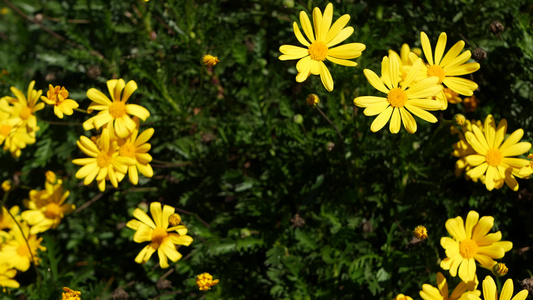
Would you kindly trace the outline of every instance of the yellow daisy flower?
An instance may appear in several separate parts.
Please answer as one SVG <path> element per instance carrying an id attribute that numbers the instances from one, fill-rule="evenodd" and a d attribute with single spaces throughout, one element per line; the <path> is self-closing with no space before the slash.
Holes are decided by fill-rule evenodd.
<path id="1" fill-rule="evenodd" d="M 484 124 L 484 133 L 476 125 L 472 125 L 472 132 L 466 132 L 465 137 L 476 153 L 466 157 L 466 161 L 472 168 L 466 173 L 472 178 L 478 178 L 485 173 L 485 182 L 486 188 L 490 191 L 501 186 L 505 182 L 514 191 L 518 191 L 518 183 L 515 176 L 519 176 L 519 170 L 530 162 L 524 159 L 514 157 L 529 151 L 531 147 L 531 143 L 527 142 L 519 142 L 525 132 L 521 129 L 516 130 L 504 141 L 505 136 L 507 129 L 507 121 L 503 118 L 496 128 L 495 122 L 493 116 L 488 114 Z"/>
<path id="2" fill-rule="evenodd" d="M 141 264 L 146 263 L 157 249 L 157 251 L 161 268 L 169 268 L 168 259 L 174 262 L 178 261 L 183 256 L 176 250 L 176 245 L 180 245 L 189 246 L 193 241 L 192 237 L 187 235 L 187 228 L 182 225 L 169 227 L 169 217 L 174 214 L 175 210 L 173 207 L 165 205 L 161 209 L 161 203 L 157 202 L 153 202 L 150 206 L 150 210 L 153 220 L 141 209 L 136 208 L 133 214 L 136 219 L 130 220 L 126 225 L 130 228 L 136 230 L 133 240 L 138 243 L 150 242 L 150 244 L 143 248 L 134 261 Z"/>
<path id="3" fill-rule="evenodd" d="M 465 45 L 464 41 L 458 41 L 444 56 L 447 40 L 446 32 L 442 32 L 439 37 L 435 50 L 435 55 L 433 56 L 431 44 L 427 35 L 423 32 L 420 33 L 423 52 L 427 61 L 427 66 L 423 66 L 421 71 L 426 77 L 437 76 L 439 79 L 439 84 L 442 83 L 447 87 L 459 94 L 467 96 L 471 96 L 473 92 L 479 86 L 474 82 L 464 78 L 456 77 L 456 76 L 469 74 L 477 71 L 480 67 L 479 63 L 464 63 L 471 58 L 471 52 L 468 50 L 460 54 Z M 447 108 L 447 97 L 443 95 L 436 98 L 442 101 L 443 110 Z"/>
<path id="4" fill-rule="evenodd" d="M 131 95 L 137 88 L 137 84 L 132 80 L 127 83 L 122 79 L 113 79 L 106 82 L 111 96 L 111 100 L 99 90 L 92 88 L 87 91 L 87 97 L 93 101 L 89 106 L 87 112 L 90 113 L 94 110 L 100 111 L 96 116 L 92 117 L 83 123 L 84 130 L 90 130 L 94 128 L 98 129 L 105 125 L 108 125 L 109 130 L 113 130 L 118 137 L 125 138 L 136 128 L 136 124 L 129 115 L 137 116 L 144 121 L 150 116 L 149 110 L 139 105 L 133 104 L 125 104 Z"/>
<path id="5" fill-rule="evenodd" d="M 483 299 L 486 300 L 525 300 L 528 295 L 528 290 L 524 289 L 518 293 L 513 297 L 514 288 L 513 279 L 508 279 L 506 280 L 501 291 L 500 297 L 498 299 L 498 293 L 496 285 L 493 278 L 491 276 L 487 276 L 483 282 Z M 468 298 L 471 300 L 482 300 L 479 296 Z"/>
<path id="6" fill-rule="evenodd" d="M 62 300 L 81 300 L 81 293 L 82 292 L 73 290 L 67 287 L 63 287 Z"/>
<path id="7" fill-rule="evenodd" d="M 68 99 L 69 94 L 65 87 L 58 86 L 54 87 L 49 83 L 49 90 L 46 97 L 41 95 L 41 100 L 50 105 L 54 105 L 54 113 L 58 118 L 62 119 L 64 115 L 73 115 L 73 109 L 79 107 L 78 103 L 72 99 Z"/>
<path id="8" fill-rule="evenodd" d="M 137 122 L 137 126 L 127 138 L 118 140 L 119 150 L 120 157 L 130 157 L 135 163 L 129 166 L 128 167 L 128 175 L 131 182 L 136 186 L 138 182 L 138 171 L 143 175 L 150 178 L 153 176 L 153 170 L 149 163 L 152 161 L 152 156 L 147 153 L 151 148 L 151 144 L 147 143 L 154 133 L 154 129 L 150 128 L 144 131 L 139 136 L 138 120 L 134 120 Z"/>
<path id="9" fill-rule="evenodd" d="M 378 115 L 371 125 L 371 131 L 376 132 L 383 128 L 390 119 L 390 124 L 389 128 L 392 133 L 399 133 L 401 122 L 409 133 L 414 133 L 417 129 L 417 124 L 411 113 L 424 120 L 432 123 L 437 122 L 437 118 L 426 110 L 439 110 L 441 106 L 438 102 L 427 98 L 435 95 L 442 90 L 442 86 L 437 85 L 438 77 L 427 78 L 414 84 L 414 80 L 422 65 L 421 59 L 417 60 L 413 65 L 402 84 L 400 86 L 400 75 L 399 62 L 397 56 L 391 56 L 389 57 L 384 57 L 382 63 L 382 77 L 380 78 L 372 71 L 368 69 L 364 69 L 364 73 L 371 86 L 388 95 L 386 97 L 364 96 L 355 98 L 353 103 L 357 106 L 366 108 L 363 113 L 368 116 Z"/>
<path id="10" fill-rule="evenodd" d="M 438 272 L 436 277 L 437 279 L 437 287 L 432 286 L 428 284 L 423 284 L 422 289 L 419 293 L 422 299 L 427 300 L 467 300 L 469 295 L 473 295 L 477 296 L 481 295 L 481 291 L 476 290 L 477 284 L 475 279 L 467 283 L 465 282 L 461 282 L 456 286 L 451 295 L 449 295 L 448 286 L 446 279 L 442 273 Z"/>
<path id="11" fill-rule="evenodd" d="M 527 156 L 530 160 L 529 159 L 528 164 L 523 167 L 519 170 L 519 176 L 523 178 L 529 178 L 530 175 L 533 174 L 533 153 Z"/>
<path id="12" fill-rule="evenodd" d="M 38 90 L 38 91 L 34 89 L 35 81 L 31 81 L 28 87 L 27 94 L 27 98 L 23 93 L 23 92 L 14 87 L 11 87 L 11 91 L 17 98 L 8 97 L 8 101 L 13 105 L 12 117 L 17 117 L 21 119 L 21 124 L 18 126 L 27 126 L 28 131 L 38 131 L 37 123 L 37 119 L 34 113 L 44 108 L 45 104 L 41 102 L 42 103 L 37 103 L 42 93 L 42 90 Z"/>
<path id="13" fill-rule="evenodd" d="M 479 219 L 479 214 L 474 211 L 470 211 L 467 216 L 465 223 L 461 217 L 448 219 L 445 225 L 448 232 L 453 238 L 442 237 L 440 242 L 445 251 L 447 257 L 442 260 L 440 266 L 445 270 L 449 270 L 451 275 L 454 277 L 458 274 L 463 281 L 468 282 L 475 279 L 476 269 L 476 260 L 485 268 L 491 268 L 495 262 L 493 259 L 503 258 L 504 254 L 512 249 L 513 244 L 508 241 L 501 241 L 502 235 L 500 231 L 493 233 L 489 233 L 494 223 L 494 218 L 490 216 L 485 216 Z"/>
<path id="14" fill-rule="evenodd" d="M 399 294 L 392 300 L 414 300 L 409 296 L 407 296 L 403 294 Z"/>
<path id="15" fill-rule="evenodd" d="M 279 58 L 281 60 L 288 60 L 299 59 L 296 66 L 298 73 L 296 77 L 296 82 L 303 82 L 312 74 L 319 75 L 324 86 L 330 93 L 334 87 L 334 83 L 331 75 L 328 69 L 324 63 L 326 59 L 334 63 L 347 66 L 355 66 L 358 64 L 349 60 L 359 57 L 366 47 L 363 43 L 351 43 L 332 48 L 347 39 L 354 31 L 352 26 L 345 27 L 351 17 L 347 14 L 343 15 L 332 25 L 333 13 L 333 6 L 330 2 L 324 11 L 323 16 L 318 6 L 313 9 L 313 19 L 314 29 L 312 26 L 308 16 L 304 11 L 300 11 L 300 22 L 307 39 L 302 34 L 297 23 L 293 23 L 294 32 L 299 42 L 308 48 L 289 45 L 282 45 L 279 49 L 282 54 Z"/>
<path id="16" fill-rule="evenodd" d="M 20 225 L 22 233 L 18 226 L 14 226 L 10 232 L 13 238 L 5 243 L 3 245 L 0 252 L 0 261 L 9 263 L 9 268 L 13 267 L 23 272 L 29 269 L 32 258 L 32 254 L 35 263 L 37 266 L 40 260 L 37 256 L 37 250 L 46 251 L 45 247 L 40 245 L 43 238 L 37 238 L 37 236 L 29 234 L 30 228 L 24 221 Z M 24 238 L 24 235 L 27 239 L 27 244 Z"/>
<path id="17" fill-rule="evenodd" d="M 64 214 L 72 212 L 75 208 L 75 204 L 64 203 L 70 192 L 68 191 L 63 192 L 62 180 L 58 179 L 56 184 L 52 186 L 52 191 L 46 190 L 41 191 L 31 190 L 30 193 L 30 199 L 24 200 L 24 205 L 29 209 L 21 213 L 21 218 L 31 226 L 30 234 L 36 234 L 40 232 L 44 232 L 51 228 L 56 229 L 64 215 Z"/>
<path id="18" fill-rule="evenodd" d="M 101 135 L 96 144 L 90 139 L 84 136 L 80 136 L 80 140 L 76 141 L 78 146 L 89 158 L 74 159 L 72 163 L 84 166 L 79 169 L 75 176 L 79 179 L 84 178 L 84 184 L 88 185 L 96 178 L 100 191 L 105 191 L 105 180 L 108 179 L 116 189 L 118 187 L 118 183 L 124 178 L 129 166 L 134 165 L 135 161 L 129 157 L 124 157 L 119 155 L 118 146 L 117 142 L 111 139 L 108 129 L 104 128 Z"/>
<path id="19" fill-rule="evenodd" d="M 4 262 L 0 264 L 0 286 L 3 287 L 14 288 L 18 288 L 21 286 L 20 285 L 17 281 L 13 279 L 16 275 L 17 271 L 16 270 L 11 268 L 8 263 Z"/>
<path id="20" fill-rule="evenodd" d="M 208 54 L 209 55 L 204 55 L 203 60 L 203 64 L 208 67 L 212 67 L 216 65 L 219 61 L 218 57 L 213 56 Z"/>

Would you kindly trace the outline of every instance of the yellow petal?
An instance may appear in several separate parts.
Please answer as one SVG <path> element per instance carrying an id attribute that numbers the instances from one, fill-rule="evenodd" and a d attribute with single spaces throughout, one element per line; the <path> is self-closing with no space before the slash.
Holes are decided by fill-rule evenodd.
<path id="1" fill-rule="evenodd" d="M 150 210 L 151 214 L 156 226 L 158 227 L 162 227 L 162 212 L 161 203 L 159 202 L 152 202 L 150 205 Z"/>
<path id="2" fill-rule="evenodd" d="M 122 102 L 126 102 L 134 91 L 137 89 L 137 85 L 135 81 L 131 80 L 126 84 L 122 97 Z"/>
<path id="3" fill-rule="evenodd" d="M 411 114 L 405 109 L 403 108 L 399 108 L 400 112 L 402 121 L 405 128 L 409 133 L 415 133 L 417 129 L 417 124 L 415 120 Z"/>
<path id="4" fill-rule="evenodd" d="M 432 48 L 428 37 L 423 31 L 420 34 L 421 42 L 424 54 L 429 65 L 434 65 L 433 60 Z"/>
<path id="5" fill-rule="evenodd" d="M 371 130 L 372 132 L 376 132 L 383 128 L 389 120 L 392 113 L 393 109 L 390 105 L 389 107 L 375 118 L 371 125 Z"/>
<path id="6" fill-rule="evenodd" d="M 456 58 L 463 49 L 465 44 L 465 42 L 461 40 L 452 46 L 440 63 L 440 66 L 444 68 L 452 61 Z"/>
<path id="7" fill-rule="evenodd" d="M 354 99 L 354 104 L 359 107 L 365 107 L 379 103 L 384 103 L 382 102 L 388 103 L 387 98 L 382 97 L 370 96 L 362 96 Z"/>
<path id="8" fill-rule="evenodd" d="M 501 151 L 504 157 L 505 156 L 517 156 L 527 152 L 531 149 L 531 143 L 527 142 L 521 142 L 505 148 L 506 149 Z"/>
<path id="9" fill-rule="evenodd" d="M 152 219 L 142 210 L 138 208 L 136 208 L 133 213 L 133 216 L 151 228 L 155 230 L 156 226 Z"/>
<path id="10" fill-rule="evenodd" d="M 349 59 L 357 58 L 357 57 L 361 56 L 361 52 L 365 50 L 366 46 L 364 44 L 358 43 L 348 43 L 328 50 L 328 56 L 331 56 L 336 58 Z"/>
<path id="11" fill-rule="evenodd" d="M 388 94 L 389 90 L 384 84 L 381 80 L 378 75 L 371 70 L 367 69 L 364 69 L 364 74 L 367 79 L 372 86 L 376 89 L 386 94 Z"/>
<path id="12" fill-rule="evenodd" d="M 296 37 L 300 43 L 308 47 L 310 44 L 304 37 L 301 32 L 297 23 L 295 21 L 293 24 L 293 29 Z"/>
<path id="13" fill-rule="evenodd" d="M 145 108 L 139 105 L 133 104 L 129 104 L 127 105 L 126 106 L 126 112 L 129 114 L 137 117 L 144 121 L 150 116 L 150 112 Z"/>
<path id="14" fill-rule="evenodd" d="M 350 19 L 350 15 L 346 14 L 342 16 L 331 26 L 331 27 L 329 31 L 327 33 L 325 38 L 324 39 L 324 43 L 328 44 L 334 37 L 338 35 L 340 31 L 344 28 Z"/>
<path id="15" fill-rule="evenodd" d="M 328 69 L 323 62 L 319 62 L 320 72 L 320 77 L 323 84 L 326 89 L 331 92 L 332 91 L 334 87 L 334 83 L 331 75 Z"/>
<path id="16" fill-rule="evenodd" d="M 480 64 L 478 63 L 466 63 L 468 64 L 464 64 L 457 66 L 445 71 L 446 76 L 456 76 L 470 74 L 480 69 Z"/>
<path id="17" fill-rule="evenodd" d="M 332 47 L 342 42 L 352 35 L 354 31 L 354 28 L 350 26 L 348 26 L 340 31 L 338 35 L 334 37 L 331 41 L 326 44 L 328 47 Z"/>
<path id="18" fill-rule="evenodd" d="M 401 125 L 401 120 L 399 110 L 398 108 L 394 108 L 393 111 L 389 125 L 390 132 L 394 134 L 398 133 L 400 129 Z"/>
<path id="19" fill-rule="evenodd" d="M 436 47 L 435 52 L 435 62 L 434 60 L 435 65 L 439 65 L 443 56 L 446 45 L 447 40 L 447 36 L 445 32 L 442 32 L 439 37 Z"/>
<path id="20" fill-rule="evenodd" d="M 303 11 L 301 11 L 300 14 L 300 22 L 302 26 L 302 28 L 308 39 L 311 43 L 315 41 L 315 39 L 313 33 L 313 27 L 312 29 L 311 23 L 307 14 Z"/>
<path id="21" fill-rule="evenodd" d="M 330 56 L 325 57 L 330 61 L 337 64 L 346 66 L 353 67 L 357 66 L 357 63 L 349 60 L 335 58 Z"/>

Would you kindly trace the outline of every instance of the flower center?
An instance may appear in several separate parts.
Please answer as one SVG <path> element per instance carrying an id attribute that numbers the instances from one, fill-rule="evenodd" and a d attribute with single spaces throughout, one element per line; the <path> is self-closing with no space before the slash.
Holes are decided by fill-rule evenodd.
<path id="1" fill-rule="evenodd" d="M 387 99 L 391 106 L 395 108 L 399 108 L 404 107 L 407 101 L 407 95 L 403 89 L 399 88 L 394 88 L 389 91 L 389 92 L 387 96 Z"/>
<path id="2" fill-rule="evenodd" d="M 111 104 L 109 108 L 109 113 L 112 117 L 116 119 L 122 117 L 125 113 L 126 115 L 126 107 L 125 103 L 120 101 L 116 101 Z"/>
<path id="3" fill-rule="evenodd" d="M 445 73 L 441 66 L 437 65 L 433 65 L 429 67 L 427 73 L 428 77 L 437 76 L 439 79 L 439 84 L 442 83 L 445 78 Z"/>
<path id="4" fill-rule="evenodd" d="M 24 120 L 28 119 L 31 114 L 31 109 L 29 107 L 25 106 L 20 110 L 20 118 Z"/>
<path id="5" fill-rule="evenodd" d="M 101 168 L 107 167 L 111 162 L 111 157 L 106 153 L 101 152 L 97 157 L 97 165 Z"/>
<path id="6" fill-rule="evenodd" d="M 0 135 L 7 137 L 10 133 L 12 128 L 12 126 L 7 125 L 4 125 L 0 126 Z"/>
<path id="7" fill-rule="evenodd" d="M 326 44 L 321 41 L 314 41 L 309 47 L 308 51 L 312 59 L 318 61 L 323 61 L 326 59 L 328 51 L 328 46 L 327 48 Z"/>
<path id="8" fill-rule="evenodd" d="M 24 242 L 17 247 L 16 251 L 19 256 L 24 257 L 30 257 L 31 255 L 29 249 L 26 244 L 25 242 Z"/>
<path id="9" fill-rule="evenodd" d="M 459 243 L 459 251 L 462 257 L 468 259 L 473 258 L 477 251 L 478 246 L 475 242 L 470 239 L 466 239 Z"/>
<path id="10" fill-rule="evenodd" d="M 499 149 L 495 148 L 490 148 L 487 152 L 486 156 L 486 160 L 489 165 L 495 167 L 499 166 L 501 161 L 503 157 L 503 155 Z"/>
<path id="11" fill-rule="evenodd" d="M 46 205 L 46 209 L 44 212 L 45 217 L 49 218 L 50 219 L 54 219 L 60 215 L 61 211 L 60 206 L 56 203 L 50 203 Z"/>
<path id="12" fill-rule="evenodd" d="M 156 227 L 152 232 L 152 239 L 151 239 L 153 243 L 161 244 L 163 241 L 168 235 L 166 229 L 158 227 Z"/>
<path id="13" fill-rule="evenodd" d="M 136 149 L 134 145 L 130 142 L 126 142 L 120 147 L 119 152 L 120 156 L 135 158 Z"/>

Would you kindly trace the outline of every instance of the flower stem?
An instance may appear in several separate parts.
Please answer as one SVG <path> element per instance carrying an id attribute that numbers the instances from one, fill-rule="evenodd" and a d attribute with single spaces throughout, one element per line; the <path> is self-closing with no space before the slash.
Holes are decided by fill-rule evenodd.
<path id="1" fill-rule="evenodd" d="M 325 114 L 320 108 L 321 107 L 315 106 L 321 115 L 333 126 L 341 140 L 345 140 L 344 139 L 342 135 L 337 127 Z"/>

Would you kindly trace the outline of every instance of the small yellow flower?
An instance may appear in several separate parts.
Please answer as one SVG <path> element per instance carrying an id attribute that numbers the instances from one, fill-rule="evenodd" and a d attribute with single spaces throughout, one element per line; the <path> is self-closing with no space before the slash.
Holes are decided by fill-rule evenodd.
<path id="1" fill-rule="evenodd" d="M 73 115 L 73 109 L 79 107 L 78 103 L 71 99 L 67 99 L 69 94 L 65 87 L 58 86 L 54 87 L 50 83 L 49 90 L 46 97 L 41 95 L 41 100 L 50 105 L 54 105 L 54 113 L 58 118 L 62 119 L 64 114 L 67 115 Z"/>
<path id="2" fill-rule="evenodd" d="M 219 61 L 218 57 L 217 57 L 207 54 L 208 55 L 204 55 L 203 60 L 203 64 L 208 67 L 212 67 L 216 65 Z"/>
<path id="3" fill-rule="evenodd" d="M 38 239 L 36 235 L 31 235 L 29 226 L 24 222 L 20 223 L 22 230 L 22 233 L 18 226 L 14 226 L 10 232 L 14 239 L 12 239 L 3 244 L 2 249 L 0 252 L 0 262 L 7 262 L 10 268 L 12 267 L 24 272 L 29 269 L 33 257 L 35 265 L 39 265 L 40 260 L 37 256 L 37 250 L 45 251 L 47 249 L 43 246 L 41 246 L 42 237 Z"/>
<path id="4" fill-rule="evenodd" d="M 132 215 L 137 219 L 130 220 L 126 225 L 129 228 L 136 230 L 133 240 L 137 243 L 150 242 L 150 244 L 144 247 L 135 259 L 135 262 L 142 264 L 146 263 L 157 249 L 161 268 L 169 268 L 168 259 L 174 262 L 178 261 L 182 256 L 177 250 L 176 246 L 180 245 L 189 246 L 193 241 L 192 237 L 187 235 L 187 228 L 182 225 L 169 227 L 169 217 L 174 214 L 175 208 L 165 205 L 162 208 L 160 202 L 154 202 L 150 204 L 151 219 L 146 213 L 137 207 Z"/>
<path id="5" fill-rule="evenodd" d="M 494 300 L 498 299 L 505 300 L 525 300 L 528 295 L 528 291 L 525 289 L 518 293 L 513 297 L 514 288 L 514 284 L 512 279 L 507 279 L 504 284 L 499 297 L 498 298 L 498 293 L 496 285 L 493 278 L 491 276 L 487 276 L 483 281 L 483 300 Z M 469 300 L 481 300 L 478 294 L 476 297 L 469 298 Z"/>
<path id="6" fill-rule="evenodd" d="M 462 281 L 456 286 L 451 295 L 449 294 L 447 280 L 441 272 L 437 272 L 437 288 L 428 284 L 423 284 L 422 289 L 419 293 L 420 297 L 425 300 L 467 300 L 468 295 L 478 296 L 481 295 L 481 291 L 476 290 L 477 284 L 477 279 L 467 282 Z"/>
<path id="7" fill-rule="evenodd" d="M 445 251 L 447 257 L 441 261 L 440 266 L 445 270 L 449 270 L 451 275 L 454 277 L 458 274 L 461 279 L 466 282 L 474 280 L 476 272 L 476 261 L 480 263 L 483 267 L 491 269 L 495 262 L 493 259 L 498 259 L 504 257 L 505 253 L 512 249 L 513 244 L 508 241 L 501 241 L 502 235 L 500 231 L 493 233 L 489 233 L 494 224 L 494 218 L 490 216 L 485 216 L 480 219 L 478 213 L 474 211 L 470 211 L 467 216 L 465 223 L 461 217 L 448 219 L 445 225 L 448 232 L 453 238 L 442 237 L 440 242 Z"/>
<path id="8" fill-rule="evenodd" d="M 173 213 L 175 214 L 170 215 L 169 220 L 169 224 L 172 226 L 178 226 L 181 222 L 181 218 L 179 214 L 177 213 Z"/>
<path id="9" fill-rule="evenodd" d="M 413 233 L 416 238 L 420 240 L 424 240 L 427 239 L 428 236 L 426 227 L 419 225 L 414 229 Z"/>
<path id="10" fill-rule="evenodd" d="M 2 182 L 1 187 L 4 192 L 7 192 L 11 190 L 11 180 L 6 180 Z"/>
<path id="11" fill-rule="evenodd" d="M 81 292 L 79 291 L 75 291 L 67 287 L 63 287 L 62 300 L 81 300 L 81 296 L 80 298 Z"/>
<path id="12" fill-rule="evenodd" d="M 196 279 L 196 283 L 199 288 L 199 290 L 203 291 L 207 291 L 208 290 L 213 286 L 217 284 L 218 284 L 219 280 L 217 279 L 213 280 L 213 276 L 211 274 L 207 273 L 203 273 L 199 275 L 198 275 Z"/>
<path id="13" fill-rule="evenodd" d="M 90 113 L 94 110 L 100 111 L 96 116 L 92 117 L 84 122 L 83 126 L 86 131 L 90 130 L 94 128 L 98 129 L 107 125 L 110 131 L 112 130 L 118 137 L 123 138 L 127 137 L 132 131 L 136 129 L 136 124 L 129 115 L 133 115 L 144 121 L 150 116 L 150 112 L 145 108 L 136 104 L 126 104 L 132 94 L 137 88 L 137 84 L 132 80 L 127 83 L 122 79 L 113 79 L 106 82 L 108 89 L 111 96 L 111 100 L 99 90 L 92 88 L 87 91 L 87 97 L 93 101 L 88 107 L 87 112 Z"/>
<path id="14" fill-rule="evenodd" d="M 367 47 L 361 43 L 353 43 L 337 46 L 353 34 L 354 28 L 350 26 L 345 27 L 351 17 L 347 14 L 343 15 L 332 25 L 333 13 L 333 6 L 330 2 L 326 7 L 323 14 L 317 6 L 313 11 L 313 21 L 314 27 L 312 26 L 308 16 L 304 11 L 300 11 L 300 22 L 307 39 L 302 34 L 297 23 L 293 22 L 293 27 L 296 38 L 305 47 L 301 47 L 289 45 L 282 45 L 279 49 L 282 55 L 278 56 L 280 60 L 290 60 L 299 59 L 296 65 L 298 73 L 296 77 L 296 82 L 304 82 L 311 74 L 319 75 L 324 87 L 331 92 L 335 86 L 330 72 L 324 62 L 328 60 L 336 64 L 353 67 L 358 64 L 350 59 L 358 58 Z"/>
<path id="15" fill-rule="evenodd" d="M 407 296 L 403 294 L 399 294 L 392 300 L 414 300 L 409 296 Z"/>
<path id="16" fill-rule="evenodd" d="M 504 263 L 499 262 L 499 263 L 494 264 L 494 265 L 492 268 L 492 272 L 495 276 L 500 277 L 504 276 L 508 273 L 508 269 Z"/>
<path id="17" fill-rule="evenodd" d="M 306 99 L 306 102 L 308 106 L 313 107 L 319 104 L 320 102 L 320 98 L 315 94 L 309 94 Z"/>
<path id="18" fill-rule="evenodd" d="M 138 118 L 133 118 L 137 125 L 130 135 L 123 139 L 118 139 L 118 151 L 120 156 L 123 157 L 130 158 L 134 163 L 128 167 L 128 176 L 130 180 L 134 185 L 138 185 L 138 175 L 139 171 L 143 175 L 149 178 L 153 177 L 153 169 L 149 163 L 152 161 L 152 156 L 147 153 L 151 148 L 151 144 L 147 141 L 154 135 L 154 128 L 148 128 L 139 134 L 139 122 Z"/>

